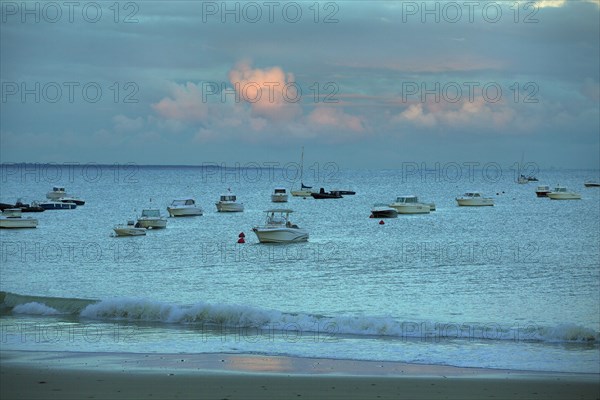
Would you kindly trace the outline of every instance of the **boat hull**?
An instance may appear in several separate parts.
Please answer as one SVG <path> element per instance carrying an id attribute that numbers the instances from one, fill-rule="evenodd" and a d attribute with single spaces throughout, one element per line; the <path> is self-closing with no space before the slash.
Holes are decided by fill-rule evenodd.
<path id="1" fill-rule="evenodd" d="M 548 193 L 550 192 L 547 191 L 536 191 L 536 196 L 539 197 L 548 197 Z"/>
<path id="2" fill-rule="evenodd" d="M 244 208 L 243 204 L 239 203 L 228 203 L 218 202 L 216 203 L 217 211 L 220 212 L 243 212 Z"/>
<path id="3" fill-rule="evenodd" d="M 334 199 L 343 198 L 341 197 L 343 196 L 338 193 L 311 193 L 311 196 L 315 199 Z"/>
<path id="4" fill-rule="evenodd" d="M 552 192 L 547 194 L 547 198 L 548 197 L 553 200 L 579 200 L 581 199 L 581 195 L 576 193 L 552 193 Z"/>
<path id="5" fill-rule="evenodd" d="M 58 202 L 54 202 L 40 203 L 39 206 L 45 210 L 59 210 L 74 209 L 78 206 L 74 203 L 56 201 Z"/>
<path id="6" fill-rule="evenodd" d="M 137 228 L 129 226 L 120 227 L 118 226 L 113 229 L 117 237 L 118 236 L 139 236 L 146 235 L 146 229 L 142 228 Z"/>
<path id="7" fill-rule="evenodd" d="M 391 209 L 389 210 L 373 210 L 372 209 L 371 214 L 373 218 L 397 218 L 398 214 L 398 213 L 395 209 Z"/>
<path id="8" fill-rule="evenodd" d="M 81 206 L 85 205 L 85 201 L 77 198 L 65 197 L 63 197 L 56 200 L 65 203 L 73 203 L 79 206 Z"/>
<path id="9" fill-rule="evenodd" d="M 308 232 L 304 229 L 296 228 L 278 227 L 274 228 L 264 227 L 256 227 L 252 229 L 261 243 L 284 243 L 303 242 L 308 240 L 309 236 Z"/>
<path id="10" fill-rule="evenodd" d="M 168 221 L 164 218 L 139 218 L 137 221 L 137 226 L 141 228 L 150 229 L 162 229 L 166 228 L 167 222 Z"/>
<path id="11" fill-rule="evenodd" d="M 309 190 L 299 190 L 295 191 L 291 191 L 292 196 L 297 197 L 302 197 L 306 198 L 307 197 L 311 197 L 312 192 Z"/>
<path id="12" fill-rule="evenodd" d="M 281 195 L 277 195 L 273 194 L 272 196 L 271 194 L 271 201 L 275 203 L 283 203 L 288 202 L 288 196 L 287 194 Z"/>
<path id="13" fill-rule="evenodd" d="M 583 184 L 585 185 L 583 186 L 588 187 L 600 187 L 600 183 L 592 182 L 587 182 Z"/>
<path id="14" fill-rule="evenodd" d="M 172 217 L 176 217 L 195 216 L 199 216 L 203 215 L 203 213 L 201 209 L 196 207 L 192 207 L 178 208 L 167 207 L 168 214 Z"/>
<path id="15" fill-rule="evenodd" d="M 38 223 L 38 219 L 28 218 L 8 218 L 2 217 L 0 220 L 0 228 L 5 229 L 10 229 L 31 228 L 36 228 Z"/>
<path id="16" fill-rule="evenodd" d="M 426 214 L 430 213 L 431 209 L 430 204 L 393 204 L 389 206 L 397 210 L 398 214 Z"/>
<path id="17" fill-rule="evenodd" d="M 493 199 L 486 198 L 476 199 L 465 199 L 457 198 L 456 200 L 459 206 L 469 206 L 473 207 L 486 206 L 493 206 L 494 204 Z"/>

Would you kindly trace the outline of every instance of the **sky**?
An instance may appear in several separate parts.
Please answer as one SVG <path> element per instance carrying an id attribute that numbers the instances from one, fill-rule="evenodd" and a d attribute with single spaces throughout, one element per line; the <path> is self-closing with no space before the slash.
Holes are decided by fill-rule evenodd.
<path id="1" fill-rule="evenodd" d="M 178 165 L 272 163 L 298 162 L 302 146 L 308 161 L 333 162 L 345 168 L 400 168 L 402 163 L 495 162 L 506 165 L 523 160 L 545 168 L 600 168 L 600 0 L 529 2 L 501 1 L 383 1 L 279 2 L 145 1 L 1 2 L 0 41 L 0 162 L 130 163 Z"/>

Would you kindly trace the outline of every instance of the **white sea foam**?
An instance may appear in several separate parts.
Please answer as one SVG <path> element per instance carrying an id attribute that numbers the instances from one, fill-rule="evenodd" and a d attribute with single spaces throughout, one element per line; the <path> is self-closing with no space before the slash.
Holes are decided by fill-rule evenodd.
<path id="1" fill-rule="evenodd" d="M 34 302 L 28 302 L 30 303 L 21 304 L 14 307 L 12 311 L 17 314 L 40 315 L 58 315 L 62 313 L 57 310 L 42 303 Z"/>

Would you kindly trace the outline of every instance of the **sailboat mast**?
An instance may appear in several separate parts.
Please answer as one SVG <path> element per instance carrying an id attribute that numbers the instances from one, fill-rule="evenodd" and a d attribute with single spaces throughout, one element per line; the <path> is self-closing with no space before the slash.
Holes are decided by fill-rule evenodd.
<path id="1" fill-rule="evenodd" d="M 302 146 L 301 159 L 301 169 L 300 173 L 301 179 L 301 185 L 303 185 L 303 158 L 304 150 L 304 146 Z"/>

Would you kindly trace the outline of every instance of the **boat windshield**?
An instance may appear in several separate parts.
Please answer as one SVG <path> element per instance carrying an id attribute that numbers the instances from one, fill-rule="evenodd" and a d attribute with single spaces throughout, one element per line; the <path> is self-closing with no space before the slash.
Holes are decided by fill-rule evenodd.
<path id="1" fill-rule="evenodd" d="M 284 189 L 275 189 L 274 192 L 276 194 L 285 194 L 286 192 L 286 190 Z"/>
<path id="2" fill-rule="evenodd" d="M 159 218 L 160 218 L 160 211 L 158 210 L 143 210 L 142 213 L 142 217 Z"/>
<path id="3" fill-rule="evenodd" d="M 236 196 L 234 195 L 222 195 L 221 197 L 221 201 L 226 201 L 235 202 L 236 200 Z"/>
<path id="4" fill-rule="evenodd" d="M 269 212 L 271 213 L 267 213 L 267 219 L 266 223 L 269 225 L 285 225 L 288 219 L 288 215 L 285 213 L 281 213 Z"/>
<path id="5" fill-rule="evenodd" d="M 418 201 L 417 197 L 415 196 L 400 196 L 402 197 L 398 197 L 396 201 L 398 203 L 417 203 Z"/>
<path id="6" fill-rule="evenodd" d="M 194 204 L 194 200 L 190 199 L 175 199 L 177 200 L 173 200 L 172 205 L 175 206 L 181 206 L 186 205 L 193 206 Z"/>

